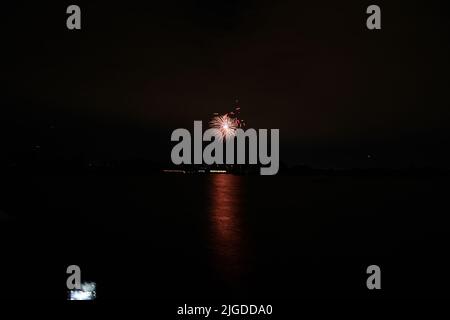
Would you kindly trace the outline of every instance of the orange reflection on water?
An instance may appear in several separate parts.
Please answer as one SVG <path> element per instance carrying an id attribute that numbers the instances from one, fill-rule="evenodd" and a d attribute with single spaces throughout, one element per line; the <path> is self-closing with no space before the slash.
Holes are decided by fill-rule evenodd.
<path id="1" fill-rule="evenodd" d="M 226 174 L 211 175 L 210 199 L 211 203 L 210 217 L 211 225 L 211 236 L 213 253 L 215 264 L 222 276 L 228 279 L 238 277 L 242 273 L 244 265 L 243 258 L 243 234 L 241 218 L 242 192 L 242 177 Z"/>

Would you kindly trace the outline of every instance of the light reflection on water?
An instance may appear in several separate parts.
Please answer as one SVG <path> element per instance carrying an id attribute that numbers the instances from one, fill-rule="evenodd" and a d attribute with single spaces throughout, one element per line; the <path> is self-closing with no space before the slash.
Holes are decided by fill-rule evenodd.
<path id="1" fill-rule="evenodd" d="M 242 275 L 244 268 L 245 244 L 244 246 L 242 219 L 242 200 L 243 194 L 242 177 L 226 174 L 211 175 L 210 200 L 210 229 L 214 263 L 220 274 L 227 280 L 235 280 Z"/>

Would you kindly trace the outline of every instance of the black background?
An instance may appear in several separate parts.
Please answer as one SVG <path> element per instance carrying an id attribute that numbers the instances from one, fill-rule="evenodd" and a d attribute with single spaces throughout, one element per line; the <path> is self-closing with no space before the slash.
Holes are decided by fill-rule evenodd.
<path id="1" fill-rule="evenodd" d="M 65 269 L 68 264 L 80 264 L 84 277 L 98 280 L 99 299 L 118 298 L 116 291 L 124 290 L 127 298 L 149 298 L 186 303 L 224 303 L 228 301 L 271 302 L 281 299 L 320 298 L 448 298 L 446 228 L 449 151 L 448 102 L 449 28 L 444 1 L 376 1 L 382 11 L 382 30 L 370 31 L 365 27 L 367 1 L 321 2 L 225 1 L 76 2 L 82 8 L 82 30 L 67 31 L 65 10 L 70 3 L 62 1 L 54 4 L 39 2 L 1 5 L 2 78 L 0 126 L 1 156 L 1 209 L 9 218 L 1 223 L 2 257 L 1 261 L 2 295 L 11 298 L 66 298 Z M 281 160 L 285 168 L 301 164 L 316 168 L 371 169 L 369 177 L 354 173 L 341 177 L 301 177 L 289 170 L 279 177 L 246 177 L 245 183 L 252 186 L 245 205 L 250 215 L 260 214 L 258 226 L 252 226 L 257 249 L 269 252 L 266 261 L 259 251 L 253 257 L 263 266 L 238 286 L 239 292 L 218 281 L 203 259 L 202 235 L 188 232 L 202 226 L 203 199 L 182 191 L 193 187 L 200 195 L 207 190 L 207 178 L 167 178 L 152 171 L 170 164 L 170 132 L 179 127 L 191 128 L 193 120 L 206 120 L 214 112 L 227 112 L 237 98 L 250 127 L 281 129 Z M 128 168 L 119 174 L 86 171 L 86 164 L 122 161 L 146 163 L 142 177 L 150 177 L 151 201 L 155 202 L 156 217 L 143 212 L 149 204 L 139 205 L 141 184 L 128 176 L 141 176 L 141 171 Z M 303 218 L 295 214 L 299 208 L 318 214 L 310 224 L 320 223 L 321 241 L 310 248 L 312 253 L 293 254 L 290 250 L 304 239 L 281 236 L 292 231 Z M 116 218 L 121 211 L 128 212 L 139 235 L 108 230 L 109 213 Z M 381 265 L 383 289 L 375 293 L 365 288 L 365 268 L 371 264 Z M 188 197 L 188 211 L 195 216 L 171 221 L 171 213 L 181 208 L 173 203 Z M 299 193 L 310 195 L 304 206 L 291 202 Z M 167 216 L 161 214 L 163 199 L 170 202 Z M 139 236 L 148 232 L 138 224 L 152 225 L 151 236 Z M 330 210 L 345 214 L 337 218 L 328 216 Z M 359 211 L 373 211 L 372 215 L 360 218 Z M 282 221 L 266 218 L 273 214 L 283 216 Z M 272 224 L 280 229 L 263 234 Z M 171 225 L 173 234 L 167 235 L 166 225 Z M 270 191 L 283 184 L 283 191 Z M 292 219 L 292 224 L 286 228 L 286 219 Z M 266 195 L 263 202 L 255 193 Z M 157 243 L 166 236 L 163 246 Z"/>

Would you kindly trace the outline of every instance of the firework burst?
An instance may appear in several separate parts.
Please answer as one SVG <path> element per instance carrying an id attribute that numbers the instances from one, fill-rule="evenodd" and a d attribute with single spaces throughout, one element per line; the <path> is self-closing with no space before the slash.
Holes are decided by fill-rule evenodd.
<path id="1" fill-rule="evenodd" d="M 239 127 L 239 123 L 237 119 L 229 117 L 226 113 L 226 115 L 219 116 L 215 116 L 210 122 L 210 127 L 217 130 L 217 136 L 221 139 L 228 139 L 234 137 L 236 133 L 236 131 Z"/>

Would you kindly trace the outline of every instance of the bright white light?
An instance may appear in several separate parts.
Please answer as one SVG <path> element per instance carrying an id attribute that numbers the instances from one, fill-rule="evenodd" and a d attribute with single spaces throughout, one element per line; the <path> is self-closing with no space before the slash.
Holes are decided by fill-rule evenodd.
<path id="1" fill-rule="evenodd" d="M 70 290 L 69 293 L 69 300 L 94 300 L 96 297 L 96 284 L 93 282 L 86 282 L 81 285 L 81 290 Z"/>
<path id="2" fill-rule="evenodd" d="M 70 300 L 93 300 L 93 297 L 92 292 L 86 292 L 79 290 L 74 290 L 70 291 Z"/>

